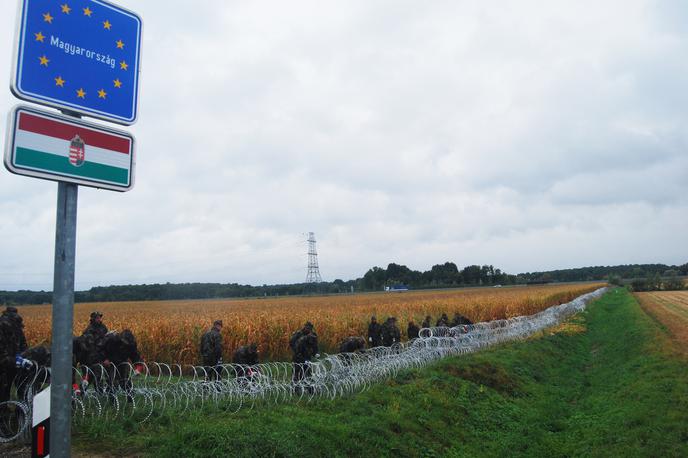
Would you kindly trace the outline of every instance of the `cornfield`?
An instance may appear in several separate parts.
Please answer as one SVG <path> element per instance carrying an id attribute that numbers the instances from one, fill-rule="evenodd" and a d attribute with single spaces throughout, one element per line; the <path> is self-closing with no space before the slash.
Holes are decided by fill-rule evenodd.
<path id="1" fill-rule="evenodd" d="M 223 320 L 223 340 L 225 360 L 230 360 L 232 352 L 239 346 L 254 342 L 258 344 L 261 360 L 288 360 L 291 356 L 288 345 L 289 336 L 307 321 L 313 322 L 319 337 L 321 352 L 335 352 L 343 338 L 356 335 L 366 336 L 370 315 L 376 315 L 381 323 L 388 316 L 396 316 L 404 339 L 407 322 L 412 319 L 419 325 L 426 315 L 431 315 L 434 321 L 444 312 L 450 317 L 457 311 L 475 322 L 533 314 L 555 304 L 567 302 L 580 295 L 597 289 L 602 284 L 568 284 L 530 287 L 413 291 L 401 293 L 375 293 L 334 296 L 168 301 L 87 303 L 74 304 L 74 333 L 79 336 L 88 324 L 90 311 L 97 310 L 103 313 L 103 320 L 110 330 L 131 329 L 138 339 L 140 353 L 149 361 L 174 362 L 182 364 L 199 363 L 199 340 L 215 319 Z M 29 345 L 46 344 L 50 341 L 51 319 L 51 305 L 22 306 L 19 311 L 24 319 L 26 335 Z"/>

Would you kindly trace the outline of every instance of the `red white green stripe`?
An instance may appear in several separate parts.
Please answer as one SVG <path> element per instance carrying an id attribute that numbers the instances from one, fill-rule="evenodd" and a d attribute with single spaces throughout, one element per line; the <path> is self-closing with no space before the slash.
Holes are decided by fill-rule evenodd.
<path id="1" fill-rule="evenodd" d="M 19 111 L 17 115 L 13 163 L 15 167 L 49 172 L 68 177 L 116 185 L 129 186 L 131 177 L 131 138 L 113 133 L 96 130 L 80 125 L 55 120 L 36 114 Z M 78 135 L 85 144 L 85 162 L 80 166 L 73 165 L 69 160 L 71 140 Z"/>

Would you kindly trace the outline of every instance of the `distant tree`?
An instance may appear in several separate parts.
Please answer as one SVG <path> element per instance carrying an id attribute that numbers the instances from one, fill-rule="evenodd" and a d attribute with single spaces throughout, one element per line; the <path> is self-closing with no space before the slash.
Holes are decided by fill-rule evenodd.
<path id="1" fill-rule="evenodd" d="M 678 267 L 678 269 L 681 275 L 688 275 L 688 263 L 686 263 Z"/>
<path id="2" fill-rule="evenodd" d="M 367 271 L 363 278 L 363 285 L 365 289 L 369 290 L 373 290 L 380 289 L 384 286 L 387 276 L 387 271 L 384 269 L 376 266 L 371 269 Z"/>
<path id="3" fill-rule="evenodd" d="M 622 284 L 622 280 L 620 276 L 618 275 L 613 274 L 609 274 L 607 278 L 608 283 L 612 285 L 619 286 L 623 285 Z"/>
<path id="4" fill-rule="evenodd" d="M 649 291 L 657 291 L 661 290 L 662 285 L 662 281 L 661 277 L 659 273 L 655 273 L 655 274 L 647 278 L 646 283 L 646 290 Z"/>
<path id="5" fill-rule="evenodd" d="M 387 281 L 391 283 L 403 283 L 405 279 L 409 278 L 410 270 L 407 266 L 394 263 L 390 263 L 387 268 Z"/>
<path id="6" fill-rule="evenodd" d="M 647 286 L 648 284 L 645 278 L 636 278 L 632 280 L 631 285 L 631 289 L 636 292 L 647 291 Z"/>
<path id="7" fill-rule="evenodd" d="M 479 284 L 481 275 L 481 267 L 477 265 L 466 266 L 462 271 L 461 274 L 465 284 Z"/>
<path id="8" fill-rule="evenodd" d="M 668 278 L 663 281 L 662 285 L 662 289 L 667 290 L 682 290 L 685 288 L 683 279 L 677 276 L 673 276 Z"/>
<path id="9" fill-rule="evenodd" d="M 483 284 L 492 284 L 492 280 L 494 276 L 494 267 L 491 265 L 483 265 L 480 269 L 480 283 Z"/>
<path id="10" fill-rule="evenodd" d="M 639 267 L 634 267 L 631 272 L 630 277 L 633 278 L 638 278 L 645 277 L 645 273 L 644 270 Z"/>
<path id="11" fill-rule="evenodd" d="M 450 262 L 446 262 L 442 264 L 433 265 L 429 272 L 425 273 L 430 275 L 425 275 L 423 276 L 431 281 L 428 282 L 434 285 L 443 286 L 454 285 L 459 282 L 459 272 L 455 263 Z"/>

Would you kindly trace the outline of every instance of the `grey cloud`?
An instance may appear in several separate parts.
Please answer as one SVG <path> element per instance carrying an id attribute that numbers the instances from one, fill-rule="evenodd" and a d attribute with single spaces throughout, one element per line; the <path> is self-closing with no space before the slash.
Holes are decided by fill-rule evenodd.
<path id="1" fill-rule="evenodd" d="M 621 1 L 601 2 L 503 2 L 499 6 L 472 2 L 290 2 L 122 2 L 144 17 L 143 65 L 139 122 L 130 128 L 138 142 L 137 185 L 127 194 L 84 189 L 80 193 L 77 272 L 77 287 L 99 284 L 164 281 L 236 281 L 256 284 L 301 281 L 305 275 L 304 231 L 316 231 L 324 279 L 353 278 L 371 266 L 399 262 L 421 270 L 449 259 L 461 264 L 490 263 L 512 272 L 583 265 L 634 262 L 685 262 L 685 252 L 676 249 L 688 227 L 685 93 L 687 32 L 679 19 L 687 14 L 680 2 Z M 0 288 L 51 287 L 55 184 L 2 173 L 1 186 Z M 4 15 L 0 25 L 10 43 L 13 15 Z M 0 65 L 9 66 L 11 48 L 0 49 Z M 0 100 L 6 112 L 15 102 L 7 90 Z"/>

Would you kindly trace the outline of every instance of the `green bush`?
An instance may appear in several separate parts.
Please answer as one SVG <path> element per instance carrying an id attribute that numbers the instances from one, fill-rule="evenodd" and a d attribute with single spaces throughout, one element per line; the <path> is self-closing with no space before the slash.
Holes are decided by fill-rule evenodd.
<path id="1" fill-rule="evenodd" d="M 685 288 L 684 283 L 682 278 L 675 276 L 668 279 L 664 280 L 663 285 L 663 289 L 666 290 L 682 290 Z"/>
<path id="2" fill-rule="evenodd" d="M 632 291 L 636 292 L 647 291 L 647 283 L 646 279 L 642 278 L 637 278 L 639 279 L 634 279 L 631 283 L 631 287 Z"/>
<path id="3" fill-rule="evenodd" d="M 622 286 L 623 284 L 621 277 L 618 275 L 613 274 L 609 274 L 607 280 L 609 284 L 616 286 Z"/>

